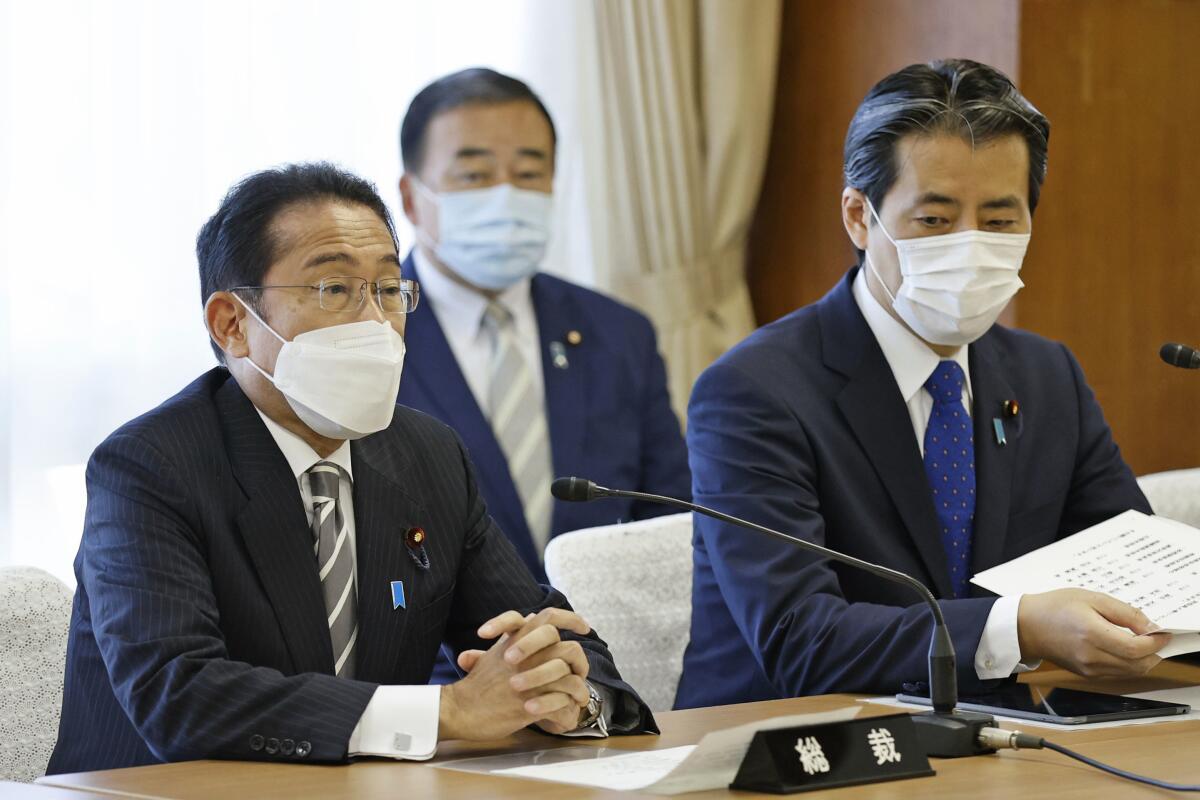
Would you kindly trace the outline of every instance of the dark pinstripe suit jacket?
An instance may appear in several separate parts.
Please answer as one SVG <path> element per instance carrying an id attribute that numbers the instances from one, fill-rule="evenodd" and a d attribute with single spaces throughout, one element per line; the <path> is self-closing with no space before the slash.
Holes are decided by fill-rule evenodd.
<path id="1" fill-rule="evenodd" d="M 359 593 L 358 680 L 333 678 L 333 660 L 310 531 L 295 478 L 258 414 L 226 370 L 209 371 L 160 407 L 118 429 L 94 452 L 87 469 L 88 502 L 83 537 L 74 567 L 78 581 L 70 630 L 60 735 L 47 772 L 51 774 L 201 758 L 344 761 L 350 735 L 378 684 L 425 684 L 442 640 L 459 649 L 488 646 L 473 635 L 481 621 L 510 608 L 526 612 L 567 604 L 561 593 L 536 583 L 485 509 L 464 450 L 451 429 L 420 413 L 400 406 L 389 429 L 352 443 Z M 603 642 L 593 635 L 583 639 L 594 681 L 617 692 L 619 715 L 640 719 L 635 732 L 657 731 L 650 711 L 621 679 Z M 409 554 L 403 534 L 410 525 L 425 528 L 429 568 L 423 570 Z M 404 581 L 407 608 L 393 610 L 390 583 Z M 263 738 L 279 740 L 279 749 L 262 746 Z"/>

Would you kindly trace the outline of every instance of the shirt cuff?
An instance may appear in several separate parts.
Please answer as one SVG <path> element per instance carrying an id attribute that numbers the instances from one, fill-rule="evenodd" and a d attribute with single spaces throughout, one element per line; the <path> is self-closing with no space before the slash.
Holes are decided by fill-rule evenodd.
<path id="1" fill-rule="evenodd" d="M 366 707 L 349 740 L 348 751 L 350 756 L 372 756 L 411 760 L 426 760 L 433 757 L 437 749 L 441 685 L 417 685 L 413 686 L 379 686 Z"/>
<path id="2" fill-rule="evenodd" d="M 1013 674 L 1034 670 L 1040 666 L 1041 660 L 1022 662 L 1018 637 L 1017 620 L 1019 605 L 1022 595 L 999 597 L 990 610 L 975 656 L 975 669 L 979 680 L 992 680 L 1006 678 Z"/>

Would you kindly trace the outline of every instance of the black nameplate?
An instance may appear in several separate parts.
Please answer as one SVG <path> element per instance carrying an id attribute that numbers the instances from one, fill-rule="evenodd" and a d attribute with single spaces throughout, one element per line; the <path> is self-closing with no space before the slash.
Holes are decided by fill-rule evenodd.
<path id="1" fill-rule="evenodd" d="M 908 713 L 842 721 L 820 725 L 785 728 L 756 732 L 730 788 L 776 794 L 787 794 L 859 784 L 927 776 L 934 774 Z"/>

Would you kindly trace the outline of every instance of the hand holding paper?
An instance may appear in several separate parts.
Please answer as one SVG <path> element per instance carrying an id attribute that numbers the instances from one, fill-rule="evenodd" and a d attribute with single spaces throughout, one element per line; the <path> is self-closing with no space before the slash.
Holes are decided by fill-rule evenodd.
<path id="1" fill-rule="evenodd" d="M 1022 596 L 1018 612 L 1018 637 L 1023 661 L 1047 659 L 1085 677 L 1120 677 L 1145 674 L 1162 659 L 1154 654 L 1168 643 L 1171 634 L 1150 632 L 1160 630 L 1141 611 L 1108 595 L 1083 589 L 1068 588 Z"/>
<path id="2" fill-rule="evenodd" d="M 1180 523 L 1130 510 L 1079 533 L 974 576 L 971 582 L 1000 595 L 1024 595 L 1017 620 L 1023 657 L 1044 657 L 1086 675 L 1135 674 L 1153 665 L 1151 653 L 1163 658 L 1200 649 L 1200 531 Z M 1154 627 L 1175 635 L 1169 638 L 1154 632 Z M 1065 589 L 1086 590 L 1074 593 L 1058 592 Z"/>

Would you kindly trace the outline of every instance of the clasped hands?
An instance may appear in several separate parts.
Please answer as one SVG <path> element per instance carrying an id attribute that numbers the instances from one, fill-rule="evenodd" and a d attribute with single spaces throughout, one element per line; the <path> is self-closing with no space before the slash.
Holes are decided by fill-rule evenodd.
<path id="1" fill-rule="evenodd" d="M 466 650 L 458 656 L 458 665 L 468 674 L 463 679 L 442 689 L 439 717 L 439 739 L 491 740 L 504 737 L 531 724 L 551 733 L 559 734 L 574 730 L 589 699 L 587 684 L 588 664 L 584 650 L 577 641 L 562 641 L 560 630 L 586 635 L 592 629 L 578 614 L 563 609 L 547 608 L 535 614 L 523 615 L 516 611 L 507 611 L 484 623 L 477 632 L 481 639 L 497 641 L 487 650 Z"/>

